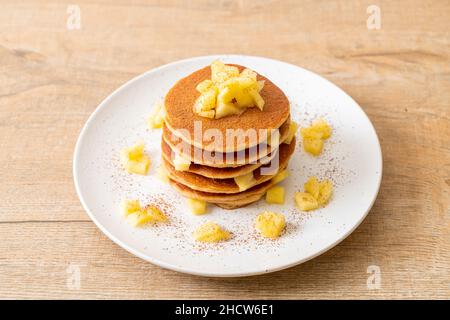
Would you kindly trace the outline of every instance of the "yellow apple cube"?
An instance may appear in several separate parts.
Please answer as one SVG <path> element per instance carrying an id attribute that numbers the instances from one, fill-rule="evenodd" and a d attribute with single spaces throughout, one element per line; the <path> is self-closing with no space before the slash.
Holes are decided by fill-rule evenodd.
<path id="1" fill-rule="evenodd" d="M 305 192 L 309 193 L 310 194 L 316 199 L 318 199 L 320 191 L 320 184 L 316 177 L 313 176 L 308 179 L 308 180 L 304 185 Z"/>
<path id="2" fill-rule="evenodd" d="M 135 227 L 142 226 L 148 224 L 154 224 L 167 221 L 167 217 L 157 208 L 153 206 L 148 207 L 134 212 L 127 215 L 127 222 L 131 225 Z"/>
<path id="3" fill-rule="evenodd" d="M 252 83 L 250 79 L 246 79 L 236 78 L 238 79 L 237 86 L 238 86 L 233 92 L 232 100 L 229 101 L 231 101 L 235 100 L 237 105 L 238 106 L 242 108 L 250 107 L 254 106 L 254 101 L 252 97 L 249 93 L 249 88 L 255 86 L 255 82 Z M 249 83 L 245 84 L 247 83 L 245 82 L 251 82 Z"/>
<path id="4" fill-rule="evenodd" d="M 218 95 L 217 88 L 214 87 L 213 89 L 210 89 L 202 93 L 201 94 L 197 99 L 194 104 L 194 112 L 198 113 L 204 111 L 208 111 L 212 110 L 216 107 L 217 93 Z"/>
<path id="5" fill-rule="evenodd" d="M 202 111 L 198 112 L 198 116 L 199 115 L 206 118 L 214 119 L 215 117 L 215 110 L 209 110 L 207 111 Z"/>
<path id="6" fill-rule="evenodd" d="M 319 208 L 319 204 L 318 202 L 311 194 L 303 192 L 296 192 L 295 195 L 295 200 L 296 204 L 300 210 L 305 211 L 315 210 L 315 209 Z"/>
<path id="7" fill-rule="evenodd" d="M 231 78 L 239 76 L 239 70 L 237 67 L 233 66 L 228 66 L 223 63 L 217 60 L 212 62 L 211 67 L 211 79 L 215 84 L 219 84 L 222 83 Z"/>
<path id="8" fill-rule="evenodd" d="M 169 181 L 169 178 L 166 170 L 163 166 L 159 166 L 156 171 L 157 173 L 157 177 L 162 181 L 166 183 L 170 182 Z"/>
<path id="9" fill-rule="evenodd" d="M 146 175 L 150 164 L 150 159 L 143 153 L 144 147 L 144 143 L 139 143 L 131 147 L 122 150 L 120 158 L 122 164 L 127 172 L 137 174 Z"/>
<path id="10" fill-rule="evenodd" d="M 223 241 L 228 240 L 231 236 L 229 232 L 223 229 L 217 224 L 213 222 L 207 222 L 199 227 L 194 231 L 193 235 L 196 240 L 200 242 L 211 243 Z"/>
<path id="11" fill-rule="evenodd" d="M 164 123 L 164 117 L 158 114 L 154 115 L 150 115 L 148 119 L 147 118 L 147 123 L 150 129 L 157 129 L 162 128 L 162 127 Z"/>
<path id="12" fill-rule="evenodd" d="M 136 212 L 129 214 L 126 219 L 129 224 L 134 227 L 137 227 L 142 226 L 148 223 L 152 222 L 152 219 L 146 212 L 142 211 L 136 211 Z"/>
<path id="13" fill-rule="evenodd" d="M 163 127 L 164 122 L 165 110 L 164 105 L 162 102 L 158 102 L 154 107 L 154 108 L 151 114 L 147 120 L 147 123 L 150 129 L 154 129 Z"/>
<path id="14" fill-rule="evenodd" d="M 246 109 L 240 108 L 231 103 L 225 103 L 221 101 L 219 101 L 216 108 L 215 118 L 218 119 L 228 116 L 233 115 L 240 115 Z"/>
<path id="15" fill-rule="evenodd" d="M 127 222 L 131 225 L 135 227 L 142 226 L 149 223 L 153 224 L 167 221 L 167 217 L 154 205 L 149 205 L 142 209 L 138 200 L 125 200 L 122 205 L 123 209 L 123 214 L 125 215 Z"/>
<path id="16" fill-rule="evenodd" d="M 253 172 L 250 172 L 250 173 L 240 176 L 234 178 L 235 183 L 236 183 L 239 188 L 239 191 L 244 191 L 250 188 L 256 184 L 256 181 L 253 175 Z"/>
<path id="17" fill-rule="evenodd" d="M 255 228 L 259 231 L 262 236 L 273 239 L 278 238 L 281 234 L 285 227 L 285 219 L 283 215 L 278 213 L 270 212 L 264 212 L 257 216 L 255 220 Z"/>
<path id="18" fill-rule="evenodd" d="M 145 213 L 150 217 L 151 217 L 151 222 L 154 223 L 162 222 L 166 222 L 168 219 L 166 216 L 160 209 L 153 205 L 149 205 L 144 208 Z"/>
<path id="19" fill-rule="evenodd" d="M 208 79 L 201 82 L 196 86 L 196 90 L 200 92 L 201 93 L 205 92 L 212 88 L 214 85 L 213 81 Z"/>
<path id="20" fill-rule="evenodd" d="M 322 151 L 324 143 L 324 140 L 328 139 L 331 135 L 331 128 L 323 119 L 319 119 L 313 123 L 310 127 L 305 128 L 301 128 L 301 134 L 303 138 L 303 144 L 304 150 L 310 153 L 315 156 L 318 156 Z"/>
<path id="21" fill-rule="evenodd" d="M 330 199 L 332 195 L 333 190 L 333 186 L 330 180 L 324 180 L 324 181 L 320 183 L 319 192 L 317 199 L 317 200 L 320 205 L 324 205 L 327 204 Z"/>
<path id="22" fill-rule="evenodd" d="M 196 199 L 192 199 L 188 198 L 187 201 L 187 203 L 190 208 L 192 213 L 196 215 L 201 215 L 206 213 L 206 202 L 201 200 Z"/>
<path id="23" fill-rule="evenodd" d="M 318 139 L 328 139 L 331 135 L 331 127 L 322 119 L 320 119 L 316 121 L 309 127 L 303 128 L 301 128 L 301 134 L 303 138 Z"/>
<path id="24" fill-rule="evenodd" d="M 121 153 L 121 160 L 124 161 L 133 160 L 137 160 L 141 159 L 142 155 L 144 154 L 144 150 L 145 146 L 144 143 L 140 142 L 138 143 L 137 143 L 131 147 L 123 149 Z"/>
<path id="25" fill-rule="evenodd" d="M 185 159 L 177 153 L 176 155 L 175 153 L 175 158 L 173 159 L 173 163 L 176 170 L 179 171 L 188 171 L 191 163 L 189 160 Z"/>
<path id="26" fill-rule="evenodd" d="M 150 160 L 148 157 L 144 156 L 141 159 L 137 160 L 129 160 L 125 165 L 125 170 L 129 173 L 144 175 L 146 175 L 150 164 Z"/>
<path id="27" fill-rule="evenodd" d="M 250 69 L 245 68 L 240 74 L 240 77 L 244 77 L 249 78 L 254 81 L 258 80 L 257 79 L 257 73 Z"/>
<path id="28" fill-rule="evenodd" d="M 313 127 L 309 127 L 305 128 L 301 128 L 300 130 L 301 136 L 305 139 L 315 140 L 319 140 L 323 139 L 323 132 L 319 131 L 318 131 Z"/>
<path id="29" fill-rule="evenodd" d="M 122 209 L 124 216 L 128 216 L 130 214 L 141 210 L 140 204 L 139 200 L 124 200 L 122 203 Z"/>
<path id="30" fill-rule="evenodd" d="M 265 82 L 264 80 L 260 80 L 258 81 L 257 82 L 258 92 L 259 92 L 264 88 Z"/>
<path id="31" fill-rule="evenodd" d="M 290 123 L 288 136 L 287 137 L 283 143 L 290 144 L 295 136 L 296 133 L 298 129 L 298 124 L 296 122 L 292 121 Z"/>
<path id="32" fill-rule="evenodd" d="M 321 132 L 322 134 L 322 139 L 327 139 L 331 136 L 332 130 L 331 128 L 325 120 L 321 119 L 319 119 L 313 123 L 312 128 L 317 132 Z"/>
<path id="33" fill-rule="evenodd" d="M 272 204 L 284 204 L 284 200 L 285 190 L 283 187 L 279 186 L 275 186 L 267 190 L 266 197 L 266 202 Z"/>
<path id="34" fill-rule="evenodd" d="M 217 98 L 217 104 L 221 103 L 222 104 L 233 104 L 232 102 L 236 94 L 237 89 L 238 90 L 237 86 L 237 82 L 229 80 L 224 84 L 219 87 L 219 92 Z"/>
<path id="35" fill-rule="evenodd" d="M 262 111 L 264 107 L 265 102 L 258 91 L 256 90 L 258 89 L 256 89 L 249 90 L 249 92 L 250 95 L 253 99 L 256 106 Z"/>
<path id="36" fill-rule="evenodd" d="M 328 203 L 332 195 L 333 190 L 333 186 L 330 180 L 325 180 L 320 183 L 316 177 L 312 176 L 308 180 L 304 185 L 305 192 L 297 192 L 295 195 L 295 200 L 298 207 L 302 210 L 307 211 L 316 209 Z"/>
<path id="37" fill-rule="evenodd" d="M 277 184 L 284 180 L 288 177 L 289 173 L 288 173 L 287 169 L 285 169 L 279 172 L 272 178 L 272 182 L 273 184 Z"/>
<path id="38" fill-rule="evenodd" d="M 304 138 L 303 141 L 303 147 L 305 151 L 315 156 L 316 156 L 320 155 L 323 149 L 324 143 L 325 142 L 321 139 L 316 139 Z"/>

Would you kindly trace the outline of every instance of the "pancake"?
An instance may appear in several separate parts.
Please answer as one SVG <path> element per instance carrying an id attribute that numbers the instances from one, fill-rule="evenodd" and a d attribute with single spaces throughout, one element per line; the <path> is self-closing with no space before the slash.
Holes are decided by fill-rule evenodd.
<path id="1" fill-rule="evenodd" d="M 259 161 L 253 164 L 248 164 L 236 167 L 214 167 L 196 164 L 192 162 L 187 171 L 196 174 L 210 178 L 217 179 L 223 179 L 232 178 L 250 173 L 269 161 L 274 157 L 278 155 L 278 150 L 271 153 L 263 159 L 268 161 Z M 162 155 L 164 159 L 174 166 L 172 155 L 172 151 L 169 145 L 162 139 L 161 143 Z"/>
<path id="2" fill-rule="evenodd" d="M 166 124 L 172 132 L 182 129 L 187 131 L 180 133 L 180 137 L 188 143 L 198 148 L 210 151 L 223 152 L 233 152 L 246 149 L 254 146 L 267 140 L 267 136 L 258 131 L 262 129 L 277 129 L 288 119 L 290 112 L 290 105 L 288 99 L 281 89 L 265 77 L 258 74 L 257 79 L 266 81 L 264 87 L 260 93 L 265 102 L 263 112 L 255 107 L 249 108 L 240 115 L 233 115 L 218 119 L 211 119 L 199 116 L 193 110 L 194 103 L 201 93 L 196 90 L 197 85 L 204 80 L 211 79 L 211 68 L 208 66 L 197 71 L 178 81 L 169 91 L 166 95 L 164 103 L 165 107 L 165 118 Z M 226 139 L 221 143 L 210 144 L 210 141 L 203 141 L 204 137 L 194 137 L 194 130 L 195 122 L 200 123 L 203 131 L 210 129 L 217 129 L 222 133 L 222 137 L 226 137 L 226 130 L 230 129 L 234 130 L 241 129 L 245 131 L 249 129 L 255 129 L 257 138 L 254 142 L 246 140 L 241 142 L 235 141 L 227 146 Z M 242 71 L 245 67 L 235 65 Z"/>
<path id="3" fill-rule="evenodd" d="M 230 194 L 225 194 L 211 193 L 194 190 L 186 186 L 171 179 L 169 179 L 170 185 L 176 189 L 180 193 L 184 196 L 188 198 L 196 199 L 204 201 L 215 204 L 225 209 L 233 209 L 245 206 L 259 200 L 273 184 L 270 180 L 255 186 L 245 191 L 240 193 Z"/>
<path id="4" fill-rule="evenodd" d="M 170 179 L 174 181 L 182 184 L 192 189 L 209 193 L 231 194 L 238 193 L 242 193 L 238 186 L 232 178 L 224 179 L 219 179 L 209 178 L 201 175 L 186 171 L 177 171 L 172 164 L 163 158 L 162 162 Z M 282 144 L 279 149 L 278 169 L 286 167 L 290 158 L 294 151 L 296 142 L 294 138 L 290 144 Z M 261 171 L 264 168 L 270 168 L 271 163 L 269 163 L 260 167 L 253 171 L 253 176 L 256 181 L 254 185 L 260 184 L 270 180 L 279 170 L 270 175 L 263 175 Z"/>
<path id="5" fill-rule="evenodd" d="M 163 126 L 163 131 L 162 135 L 164 140 L 172 150 L 193 163 L 220 168 L 241 166 L 247 164 L 253 164 L 257 162 L 261 159 L 264 160 L 273 151 L 274 147 L 263 143 L 246 150 L 244 155 L 236 153 L 215 153 L 214 157 L 210 157 L 208 152 L 204 153 L 202 149 L 181 142 L 181 140 L 172 134 L 172 133 L 166 125 Z M 289 133 L 290 117 L 279 127 L 280 136 L 279 140 L 281 144 L 287 137 Z M 279 146 L 275 146 L 276 149 Z"/>

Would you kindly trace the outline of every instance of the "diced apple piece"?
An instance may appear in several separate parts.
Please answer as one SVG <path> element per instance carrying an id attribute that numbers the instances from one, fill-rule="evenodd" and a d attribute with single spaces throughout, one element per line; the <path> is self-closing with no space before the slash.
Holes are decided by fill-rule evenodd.
<path id="1" fill-rule="evenodd" d="M 305 192 L 297 192 L 295 195 L 295 200 L 298 207 L 302 210 L 307 211 L 316 209 L 327 204 L 330 199 L 332 195 L 333 190 L 333 186 L 330 180 L 325 180 L 320 183 L 316 177 L 312 176 L 308 180 L 304 185 Z"/>
<path id="2" fill-rule="evenodd" d="M 240 73 L 240 77 L 245 77 L 249 78 L 254 81 L 258 80 L 257 79 L 257 73 L 250 69 L 246 68 Z"/>
<path id="3" fill-rule="evenodd" d="M 317 140 L 323 139 L 323 132 L 321 131 L 317 131 L 314 127 L 310 126 L 312 127 L 302 128 L 300 130 L 301 134 L 304 139 Z"/>
<path id="4" fill-rule="evenodd" d="M 320 207 L 318 202 L 311 194 L 303 192 L 296 192 L 295 195 L 295 201 L 299 209 L 303 211 L 307 211 L 314 210 Z"/>
<path id="5" fill-rule="evenodd" d="M 233 66 L 228 66 L 223 63 L 217 60 L 211 63 L 211 79 L 215 84 L 219 84 L 231 78 L 239 76 L 239 70 L 237 67 Z"/>
<path id="6" fill-rule="evenodd" d="M 253 172 L 250 172 L 250 173 L 240 176 L 234 178 L 235 183 L 236 183 L 239 188 L 239 191 L 244 191 L 255 185 L 256 181 L 253 175 Z"/>
<path id="7" fill-rule="evenodd" d="M 317 200 L 320 205 L 324 205 L 327 204 L 330 199 L 332 195 L 333 190 L 333 186 L 330 180 L 325 180 L 320 183 L 319 192 L 317 199 Z"/>
<path id="8" fill-rule="evenodd" d="M 162 128 L 162 127 L 164 123 L 164 119 L 161 115 L 157 114 L 152 114 L 148 117 L 147 122 L 147 124 L 150 129 L 157 129 Z"/>
<path id="9" fill-rule="evenodd" d="M 192 213 L 196 215 L 202 215 L 206 213 L 206 202 L 201 200 L 196 199 L 192 199 L 188 198 L 187 201 L 188 205 L 190 208 Z"/>
<path id="10" fill-rule="evenodd" d="M 231 103 L 232 105 L 232 100 L 234 99 L 235 95 L 238 90 L 237 85 L 237 81 L 236 81 L 232 79 L 230 80 L 229 80 L 224 84 L 219 87 L 219 92 L 217 98 L 217 103 L 227 104 Z"/>
<path id="11" fill-rule="evenodd" d="M 254 89 L 257 85 L 255 81 L 253 81 L 249 78 L 244 78 L 240 77 L 238 78 L 232 78 L 221 84 L 219 87 L 218 103 L 229 104 L 234 104 L 238 107 L 243 108 L 250 107 L 254 105 L 253 97 L 249 94 L 249 90 Z"/>
<path id="12" fill-rule="evenodd" d="M 290 144 L 295 136 L 296 133 L 298 129 L 298 124 L 296 122 L 292 121 L 290 123 L 288 136 L 287 137 L 283 143 Z"/>
<path id="13" fill-rule="evenodd" d="M 240 108 L 231 103 L 224 103 L 220 101 L 219 101 L 217 106 L 216 109 L 215 118 L 217 119 L 225 117 L 231 115 L 238 115 L 242 113 L 245 109 Z"/>
<path id="14" fill-rule="evenodd" d="M 163 222 L 167 221 L 167 217 L 154 205 L 149 205 L 145 208 L 141 208 L 138 200 L 125 200 L 122 205 L 123 207 L 123 212 L 129 224 L 135 227 L 150 223 L 154 224 L 155 223 Z"/>
<path id="15" fill-rule="evenodd" d="M 305 128 L 301 128 L 301 133 L 303 140 L 304 150 L 316 156 L 322 152 L 324 142 L 322 140 L 328 139 L 331 135 L 331 128 L 323 119 L 319 119 L 313 123 L 310 127 Z"/>
<path id="16" fill-rule="evenodd" d="M 255 89 L 251 90 L 249 90 L 249 93 L 252 98 L 253 98 L 254 102 L 258 108 L 262 111 L 264 107 L 265 102 L 258 91 Z"/>
<path id="17" fill-rule="evenodd" d="M 212 80 L 211 80 L 208 79 L 201 82 L 196 86 L 196 90 L 200 92 L 201 93 L 205 92 L 214 86 L 214 84 Z"/>
<path id="18" fill-rule="evenodd" d="M 281 234 L 285 227 L 285 219 L 283 215 L 278 213 L 270 212 L 264 212 L 257 216 L 255 220 L 255 228 L 259 231 L 262 236 L 273 239 L 278 238 Z"/>
<path id="19" fill-rule="evenodd" d="M 121 160 L 124 162 L 130 160 L 139 160 L 142 156 L 144 152 L 145 145 L 141 142 L 138 142 L 140 143 L 137 143 L 131 147 L 123 149 L 121 153 Z"/>
<path id="20" fill-rule="evenodd" d="M 150 129 L 154 129 L 163 127 L 164 122 L 165 110 L 164 105 L 162 102 L 158 102 L 154 107 L 153 111 L 152 112 L 147 120 L 147 123 Z"/>
<path id="21" fill-rule="evenodd" d="M 332 130 L 331 128 L 325 120 L 321 119 L 315 121 L 312 126 L 313 127 L 315 131 L 323 133 L 322 134 L 322 139 L 328 139 L 331 135 Z"/>
<path id="22" fill-rule="evenodd" d="M 169 178 L 166 170 L 163 166 L 159 166 L 156 171 L 157 173 L 157 177 L 162 181 L 167 183 L 169 182 Z"/>
<path id="23" fill-rule="evenodd" d="M 303 147 L 305 151 L 315 156 L 316 156 L 320 155 L 323 149 L 324 141 L 321 139 L 316 139 L 304 138 L 303 141 Z"/>
<path id="24" fill-rule="evenodd" d="M 285 190 L 283 187 L 279 186 L 275 186 L 267 190 L 266 197 L 266 202 L 272 204 L 284 204 L 284 200 Z"/>
<path id="25" fill-rule="evenodd" d="M 177 171 L 188 171 L 191 163 L 189 160 L 185 159 L 177 153 L 176 153 L 174 158 L 173 160 L 174 166 Z"/>
<path id="26" fill-rule="evenodd" d="M 301 128 L 301 133 L 303 138 L 318 139 L 328 139 L 331 135 L 331 127 L 322 119 L 320 119 L 316 121 L 309 127 L 303 128 Z"/>
<path id="27" fill-rule="evenodd" d="M 193 235 L 196 240 L 200 242 L 212 243 L 217 242 L 228 240 L 231 236 L 229 232 L 221 228 L 218 224 L 211 222 L 207 222 L 199 227 L 194 231 Z"/>
<path id="28" fill-rule="evenodd" d="M 154 115 L 150 115 L 148 119 L 147 118 L 147 123 L 150 129 L 157 129 L 162 128 L 162 127 L 164 123 L 164 117 L 158 114 Z"/>
<path id="29" fill-rule="evenodd" d="M 197 99 L 194 104 L 194 112 L 199 113 L 199 112 L 213 110 L 216 106 L 217 93 L 217 89 L 216 88 L 214 89 L 210 89 L 202 93 L 201 94 Z"/>
<path id="30" fill-rule="evenodd" d="M 247 88 L 241 88 L 240 90 L 236 90 L 234 93 L 233 99 L 235 99 L 237 105 L 241 108 L 253 107 L 254 106 L 254 102 L 252 97 L 249 93 Z"/>
<path id="31" fill-rule="evenodd" d="M 288 177 L 288 171 L 285 169 L 276 174 L 272 179 L 272 183 L 274 184 L 278 184 L 279 183 Z"/>
<path id="32" fill-rule="evenodd" d="M 124 200 L 122 203 L 122 209 L 124 216 L 128 216 L 130 214 L 138 211 L 141 210 L 140 204 L 139 200 Z"/>
<path id="33" fill-rule="evenodd" d="M 215 117 L 215 110 L 209 110 L 207 111 L 202 111 L 198 112 L 198 116 L 199 115 L 206 118 L 214 119 Z"/>
<path id="34" fill-rule="evenodd" d="M 247 90 L 255 90 L 258 92 L 259 92 L 258 87 L 259 89 L 258 81 L 256 81 L 256 76 L 255 78 L 243 77 L 238 77 L 239 87 L 241 90 L 245 92 Z"/>
<path id="35" fill-rule="evenodd" d="M 264 80 L 259 80 L 258 82 L 257 80 L 258 88 L 258 92 L 259 92 L 264 88 L 265 82 Z"/>
<path id="36" fill-rule="evenodd" d="M 313 176 L 308 179 L 308 181 L 304 184 L 304 188 L 306 192 L 310 194 L 316 199 L 318 199 L 320 191 L 320 184 L 316 177 Z"/>
<path id="37" fill-rule="evenodd" d="M 126 219 L 129 224 L 134 227 L 137 227 L 142 226 L 153 221 L 152 217 L 147 214 L 146 212 L 142 211 L 136 211 L 136 212 L 129 214 Z"/>
<path id="38" fill-rule="evenodd" d="M 128 173 L 132 173 L 144 175 L 147 173 L 150 163 L 150 159 L 143 153 L 144 147 L 144 143 L 139 143 L 129 148 L 122 150 L 120 158 L 121 162 L 125 169 Z"/>
<path id="39" fill-rule="evenodd" d="M 141 159 L 137 160 L 129 160 L 125 165 L 125 169 L 128 173 L 133 174 L 135 174 L 146 175 L 150 164 L 150 160 L 147 156 L 142 156 Z"/>
<path id="40" fill-rule="evenodd" d="M 164 222 L 168 220 L 168 219 L 166 216 L 160 209 L 153 205 L 149 205 L 144 208 L 145 213 L 150 217 L 151 217 L 151 222 L 153 223 Z"/>

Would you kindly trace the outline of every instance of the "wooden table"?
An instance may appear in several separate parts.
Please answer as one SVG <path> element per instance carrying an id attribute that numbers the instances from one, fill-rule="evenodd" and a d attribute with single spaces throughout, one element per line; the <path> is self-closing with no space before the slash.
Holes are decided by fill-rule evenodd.
<path id="1" fill-rule="evenodd" d="M 0 298 L 386 298 L 450 298 L 450 2 L 446 1 L 249 1 L 132 1 L 76 0 L 75 7 L 53 0 L 33 1 L 0 0 L 0 251 Z M 380 137 L 384 159 L 384 175 L 380 193 L 372 211 L 359 228 L 341 244 L 317 258 L 294 268 L 268 275 L 238 279 L 209 279 L 167 271 L 145 262 L 121 249 L 100 232 L 82 209 L 74 189 L 72 177 L 72 156 L 77 136 L 87 118 L 104 98 L 122 83 L 147 70 L 175 60 L 214 53 L 237 53 L 275 58 L 305 67 L 331 80 L 355 98 L 371 118 Z M 370 4 L 379 5 L 381 16 L 381 29 L 369 29 L 366 22 L 373 11 L 367 9 Z M 372 272 L 379 269 L 382 282 L 377 286 L 370 285 Z M 78 8 L 81 16 L 79 30 L 76 18 Z"/>

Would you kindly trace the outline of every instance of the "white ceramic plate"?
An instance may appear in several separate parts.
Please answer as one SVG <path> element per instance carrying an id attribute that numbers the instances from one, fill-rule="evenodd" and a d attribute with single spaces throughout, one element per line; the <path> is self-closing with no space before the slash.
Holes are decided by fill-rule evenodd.
<path id="1" fill-rule="evenodd" d="M 102 102 L 88 120 L 80 135 L 76 146 L 73 165 L 75 186 L 83 206 L 96 225 L 114 242 L 139 257 L 162 267 L 191 274 L 222 277 L 255 275 L 279 270 L 299 264 L 315 257 L 336 245 L 351 233 L 364 219 L 377 196 L 382 174 L 382 155 L 377 135 L 369 119 L 355 101 L 340 89 L 320 76 L 299 67 L 282 62 L 265 58 L 233 55 L 222 55 L 193 58 L 169 64 L 150 71 L 130 81 L 118 89 Z M 211 205 L 208 209 L 209 214 L 198 216 L 191 215 L 185 203 L 185 199 L 168 185 L 156 178 L 155 172 L 160 160 L 160 130 L 148 130 L 145 121 L 155 103 L 163 98 L 168 89 L 179 79 L 198 69 L 208 65 L 215 59 L 246 66 L 268 77 L 284 91 L 290 100 L 292 118 L 302 126 L 309 125 L 311 121 L 319 117 L 326 119 L 333 128 L 333 136 L 326 142 L 324 152 L 320 157 L 314 158 L 303 151 L 299 141 L 294 155 L 289 164 L 290 177 L 281 183 L 286 189 L 286 201 L 284 205 L 269 205 L 263 200 L 244 208 L 228 211 Z M 301 212 L 294 206 L 294 192 L 303 190 L 303 185 L 310 175 L 332 179 L 335 187 L 333 199 L 326 207 L 309 213 Z M 122 199 L 140 199 L 142 204 L 157 203 L 169 214 L 171 224 L 138 229 L 128 225 L 121 215 L 120 204 Z M 147 176 L 125 174 L 119 163 L 119 153 L 122 148 L 132 145 L 139 140 L 145 141 L 146 152 L 153 161 Z M 285 234 L 276 241 L 261 239 L 253 229 L 254 217 L 266 209 L 285 214 L 287 226 Z M 197 244 L 190 235 L 196 227 L 209 220 L 216 222 L 232 232 L 234 236 L 230 241 L 213 245 Z"/>

